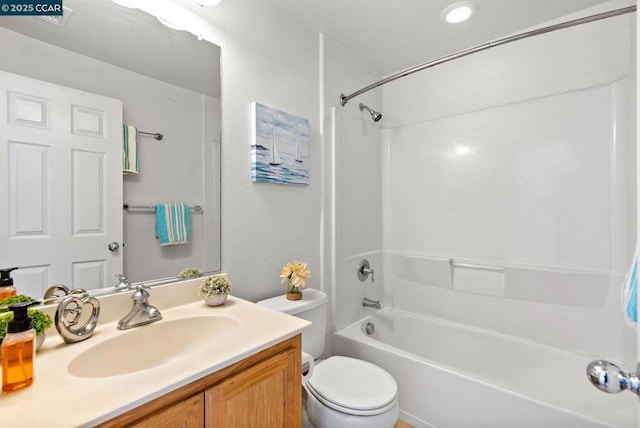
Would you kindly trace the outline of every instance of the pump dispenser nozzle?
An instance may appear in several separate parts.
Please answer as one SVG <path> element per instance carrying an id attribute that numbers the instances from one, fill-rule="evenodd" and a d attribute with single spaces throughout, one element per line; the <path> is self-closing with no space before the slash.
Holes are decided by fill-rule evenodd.
<path id="1" fill-rule="evenodd" d="M 32 318 L 28 316 L 28 307 L 32 305 L 37 302 L 21 302 L 19 303 L 13 303 L 8 306 L 9 310 L 13 312 L 13 317 L 7 324 L 7 333 L 17 333 L 28 330 L 33 328 L 33 322 Z"/>
<path id="2" fill-rule="evenodd" d="M 18 267 L 12 267 L 14 268 L 10 268 L 0 269 L 0 287 L 9 286 L 13 285 L 13 280 L 10 273 L 14 270 L 18 269 Z"/>

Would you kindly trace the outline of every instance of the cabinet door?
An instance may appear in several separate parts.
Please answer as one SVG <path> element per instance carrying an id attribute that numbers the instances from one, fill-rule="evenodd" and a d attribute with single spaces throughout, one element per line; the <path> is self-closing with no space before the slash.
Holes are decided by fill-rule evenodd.
<path id="1" fill-rule="evenodd" d="M 278 354 L 254 365 L 230 377 L 205 392 L 205 426 L 213 428 L 275 428 L 279 427 L 288 428 L 301 426 L 301 380 L 299 372 L 295 367 L 300 367 L 300 355 L 293 350 L 289 350 Z"/>
<path id="2" fill-rule="evenodd" d="M 184 428 L 204 428 L 204 422 L 203 412 L 204 408 L 204 394 L 200 393 L 196 395 L 169 407 L 151 416 L 132 426 L 132 428 L 158 428 L 162 427 L 171 428 L 177 427 Z"/>

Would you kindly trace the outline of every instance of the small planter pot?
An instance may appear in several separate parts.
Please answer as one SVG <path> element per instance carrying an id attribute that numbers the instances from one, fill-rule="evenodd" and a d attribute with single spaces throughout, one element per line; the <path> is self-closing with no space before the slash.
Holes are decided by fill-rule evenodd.
<path id="1" fill-rule="evenodd" d="M 289 300 L 301 300 L 303 296 L 301 292 L 294 293 L 290 292 L 289 291 L 286 295 L 286 299 Z"/>
<path id="2" fill-rule="evenodd" d="M 291 282 L 289 282 L 286 297 L 287 300 L 301 300 L 303 296 L 302 295 L 302 289 L 293 285 Z"/>
<path id="3" fill-rule="evenodd" d="M 209 296 L 205 296 L 204 298 L 207 305 L 212 306 L 218 306 L 222 305 L 226 302 L 228 295 L 226 294 L 217 294 L 215 295 Z"/>
<path id="4" fill-rule="evenodd" d="M 46 337 L 46 334 L 44 333 L 40 333 L 42 334 L 37 334 L 35 340 L 35 350 L 37 351 L 40 349 L 44 342 Z"/>

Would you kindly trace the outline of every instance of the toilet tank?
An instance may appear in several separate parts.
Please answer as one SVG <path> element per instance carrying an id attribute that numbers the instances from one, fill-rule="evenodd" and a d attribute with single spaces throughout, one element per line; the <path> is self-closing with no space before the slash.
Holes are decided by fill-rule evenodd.
<path id="1" fill-rule="evenodd" d="M 325 346 L 325 341 L 327 317 L 327 305 L 328 299 L 327 294 L 319 290 L 307 288 L 303 290 L 303 298 L 297 301 L 287 300 L 284 294 L 279 296 L 257 302 L 257 304 L 310 321 L 313 324 L 302 332 L 302 345 L 303 351 L 311 355 L 315 358 L 319 358 L 323 351 Z"/>

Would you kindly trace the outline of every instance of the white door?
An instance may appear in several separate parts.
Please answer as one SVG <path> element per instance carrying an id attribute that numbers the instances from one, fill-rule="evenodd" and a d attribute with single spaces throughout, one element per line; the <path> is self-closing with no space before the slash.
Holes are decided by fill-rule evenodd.
<path id="1" fill-rule="evenodd" d="M 122 101 L 0 71 L 0 268 L 19 267 L 13 274 L 18 292 L 40 298 L 50 285 L 60 283 L 72 288 L 93 289 L 113 285 L 115 275 L 123 271 L 122 250 L 110 251 L 108 247 L 111 242 L 122 244 Z"/>

